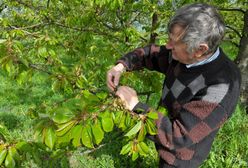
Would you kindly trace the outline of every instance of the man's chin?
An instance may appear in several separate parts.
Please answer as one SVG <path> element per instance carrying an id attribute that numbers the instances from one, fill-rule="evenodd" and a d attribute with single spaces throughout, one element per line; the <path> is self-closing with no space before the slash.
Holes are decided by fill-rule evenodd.
<path id="1" fill-rule="evenodd" d="M 177 57 L 174 57 L 176 56 L 172 54 L 172 57 L 173 59 L 178 61 Z"/>

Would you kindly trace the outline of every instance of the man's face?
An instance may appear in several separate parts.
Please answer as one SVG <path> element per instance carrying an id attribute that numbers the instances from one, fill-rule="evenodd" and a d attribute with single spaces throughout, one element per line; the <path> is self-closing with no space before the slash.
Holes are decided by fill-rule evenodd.
<path id="1" fill-rule="evenodd" d="M 193 59 L 193 57 L 191 53 L 190 55 L 187 51 L 187 45 L 181 41 L 181 38 L 184 34 L 184 30 L 181 26 L 177 25 L 174 25 L 171 32 L 169 34 L 169 41 L 167 42 L 166 47 L 167 49 L 171 49 L 172 53 L 172 58 L 184 64 L 190 64 L 195 62 L 197 60 Z"/>

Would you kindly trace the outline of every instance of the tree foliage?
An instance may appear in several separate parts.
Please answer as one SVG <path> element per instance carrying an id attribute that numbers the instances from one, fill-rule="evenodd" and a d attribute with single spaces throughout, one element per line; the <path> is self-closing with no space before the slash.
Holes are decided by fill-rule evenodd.
<path id="1" fill-rule="evenodd" d="M 152 42 L 158 44 L 165 44 L 167 37 L 167 22 L 177 8 L 193 1 L 159 0 L 136 1 L 132 0 L 76 0 L 72 1 L 66 0 L 49 0 L 45 1 L 35 0 L 2 0 L 0 4 L 0 65 L 5 74 L 19 84 L 32 87 L 32 78 L 37 74 L 45 74 L 48 84 L 55 93 L 63 94 L 63 100 L 47 104 L 46 98 L 28 110 L 35 122 L 33 142 L 13 141 L 7 138 L 8 131 L 0 132 L 3 137 L 0 148 L 0 164 L 4 163 L 6 167 L 14 167 L 23 158 L 27 158 L 27 155 L 32 155 L 33 159 L 40 162 L 37 152 L 47 147 L 52 150 L 56 151 L 58 157 L 63 151 L 74 149 L 80 146 L 85 146 L 89 148 L 96 148 L 103 140 L 106 134 L 116 131 L 121 132 L 126 143 L 120 152 L 122 155 L 129 154 L 134 161 L 140 156 L 145 156 L 149 151 L 146 136 L 148 134 L 153 135 L 157 133 L 153 121 L 157 118 L 156 113 L 152 112 L 145 114 L 135 114 L 124 109 L 118 99 L 109 93 L 105 85 L 105 73 L 114 64 L 116 59 L 128 51 Z M 216 1 L 212 3 L 218 6 L 225 18 L 228 30 L 223 47 L 234 55 L 238 53 L 240 40 L 245 32 L 242 32 L 244 23 L 242 19 L 243 11 L 247 10 L 247 2 L 241 1 Z M 125 73 L 121 83 L 135 88 L 141 95 L 145 95 L 148 102 L 151 94 L 159 93 L 161 89 L 161 81 L 156 83 L 152 82 L 152 78 L 162 79 L 164 77 L 156 73 L 142 71 L 134 73 Z M 155 107 L 156 102 L 149 103 Z"/>

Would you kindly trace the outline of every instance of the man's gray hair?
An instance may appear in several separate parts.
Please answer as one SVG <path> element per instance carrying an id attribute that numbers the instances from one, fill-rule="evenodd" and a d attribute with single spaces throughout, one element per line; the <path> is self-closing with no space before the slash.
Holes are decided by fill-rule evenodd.
<path id="1" fill-rule="evenodd" d="M 198 49 L 200 44 L 202 43 L 206 43 L 209 47 L 209 49 L 206 54 L 215 51 L 218 46 L 221 42 L 224 36 L 225 30 L 225 26 L 224 22 L 221 17 L 216 8 L 207 4 L 201 3 L 197 3 L 195 4 L 187 5 L 183 7 L 176 11 L 176 14 L 172 18 L 168 25 L 168 31 L 171 32 L 174 25 L 178 25 L 183 27 L 184 29 L 184 35 L 183 33 L 181 40 L 188 46 L 187 50 L 190 54 L 191 53 L 196 49 Z"/>

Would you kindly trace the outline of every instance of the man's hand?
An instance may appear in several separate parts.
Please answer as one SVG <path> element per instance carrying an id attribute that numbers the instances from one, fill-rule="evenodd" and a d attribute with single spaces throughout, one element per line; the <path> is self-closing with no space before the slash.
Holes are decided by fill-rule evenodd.
<path id="1" fill-rule="evenodd" d="M 107 84 L 108 88 L 112 91 L 114 91 L 117 86 L 118 86 L 121 74 L 125 71 L 125 68 L 123 64 L 120 63 L 110 69 L 107 73 Z"/>
<path id="2" fill-rule="evenodd" d="M 125 86 L 120 86 L 117 91 L 116 94 L 124 103 L 125 107 L 129 110 L 131 111 L 139 101 L 137 95 L 136 91 L 133 89 L 129 87 Z"/>

